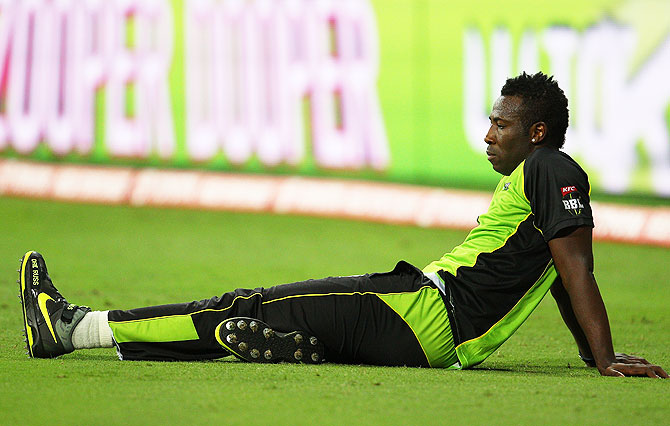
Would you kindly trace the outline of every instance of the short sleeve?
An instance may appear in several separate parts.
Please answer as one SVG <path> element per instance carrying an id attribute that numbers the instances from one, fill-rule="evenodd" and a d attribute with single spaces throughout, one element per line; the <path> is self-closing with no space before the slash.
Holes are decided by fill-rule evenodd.
<path id="1" fill-rule="evenodd" d="M 589 196 L 590 188 L 587 175 L 577 163 L 565 153 L 549 148 L 541 148 L 532 153 L 525 162 L 523 170 L 524 174 L 524 190 L 530 204 L 534 219 L 534 225 L 542 234 L 545 241 L 549 241 L 560 231 L 566 228 L 576 226 L 586 226 L 593 227 L 593 219 Z"/>

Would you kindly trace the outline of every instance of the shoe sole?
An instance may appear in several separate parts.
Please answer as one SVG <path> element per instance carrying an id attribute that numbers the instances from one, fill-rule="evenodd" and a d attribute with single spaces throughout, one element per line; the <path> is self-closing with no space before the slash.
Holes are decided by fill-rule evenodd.
<path id="1" fill-rule="evenodd" d="M 281 362 L 318 364 L 324 362 L 324 346 L 316 337 L 302 331 L 296 331 L 285 333 L 275 331 L 268 325 L 256 319 L 244 317 L 235 317 L 223 321 L 216 327 L 215 336 L 220 345 L 237 357 L 245 361 L 257 363 L 276 363 Z"/>
<path id="2" fill-rule="evenodd" d="M 19 298 L 21 302 L 24 320 L 24 338 L 27 348 L 27 355 L 34 358 L 33 345 L 35 340 L 33 336 L 33 329 L 30 324 L 31 323 L 37 324 L 36 318 L 29 318 L 26 308 L 26 297 L 25 299 L 27 285 L 25 280 L 26 274 L 26 269 L 29 259 L 33 252 L 29 250 L 20 260 L 20 268 L 16 271 L 20 273 L 18 281 L 20 293 Z"/>

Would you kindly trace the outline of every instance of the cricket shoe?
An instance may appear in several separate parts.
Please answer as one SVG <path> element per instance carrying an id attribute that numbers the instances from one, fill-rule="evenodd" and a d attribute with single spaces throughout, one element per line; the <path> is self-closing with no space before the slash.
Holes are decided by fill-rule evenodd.
<path id="1" fill-rule="evenodd" d="M 226 319 L 218 325 L 215 331 L 215 336 L 218 342 L 227 350 L 237 357 L 245 361 L 259 363 L 276 363 L 281 362 L 317 364 L 324 362 L 324 345 L 314 336 L 302 331 L 296 331 L 284 333 L 273 330 L 270 326 L 257 319 L 242 317 Z"/>
<path id="2" fill-rule="evenodd" d="M 72 332 L 76 326 L 91 308 L 69 304 L 54 286 L 49 276 L 45 262 L 41 254 L 30 250 L 22 257 L 19 271 L 20 297 L 23 308 L 24 326 L 28 355 L 35 358 L 53 358 L 73 351 Z"/>

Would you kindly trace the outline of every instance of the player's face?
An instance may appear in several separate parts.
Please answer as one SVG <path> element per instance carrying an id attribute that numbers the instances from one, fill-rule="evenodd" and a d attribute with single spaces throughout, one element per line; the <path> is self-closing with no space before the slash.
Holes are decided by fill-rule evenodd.
<path id="1" fill-rule="evenodd" d="M 535 146 L 531 141 L 530 132 L 524 129 L 521 121 L 522 105 L 522 98 L 515 96 L 501 96 L 495 101 L 489 120 L 491 124 L 484 141 L 488 144 L 486 152 L 494 170 L 504 175 L 510 175 L 514 170 L 533 150 Z"/>

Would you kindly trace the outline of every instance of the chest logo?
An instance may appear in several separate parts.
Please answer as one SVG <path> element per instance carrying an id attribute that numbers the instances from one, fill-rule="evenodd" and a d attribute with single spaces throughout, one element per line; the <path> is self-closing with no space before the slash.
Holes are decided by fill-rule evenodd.
<path id="1" fill-rule="evenodd" d="M 511 184 L 511 182 L 507 182 L 504 184 L 503 191 L 507 191 L 509 188 Z"/>

